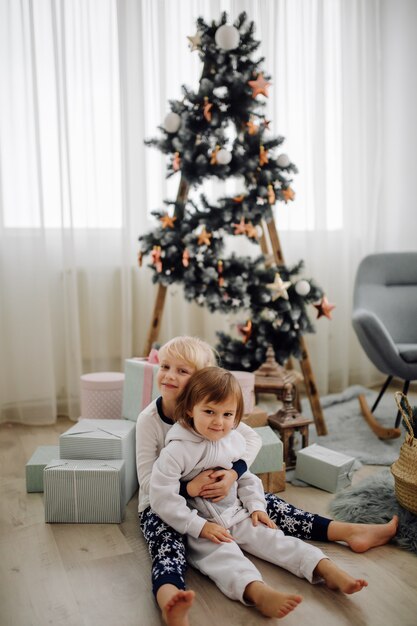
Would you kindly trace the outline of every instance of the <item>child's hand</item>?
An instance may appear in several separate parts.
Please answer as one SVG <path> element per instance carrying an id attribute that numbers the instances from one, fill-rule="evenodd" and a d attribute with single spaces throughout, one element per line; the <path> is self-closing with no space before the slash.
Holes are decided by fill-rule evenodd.
<path id="1" fill-rule="evenodd" d="M 206 486 L 214 483 L 215 479 L 211 478 L 212 472 L 211 468 L 202 472 L 190 481 L 187 484 L 186 489 L 189 496 L 192 497 L 202 496 L 202 491 Z"/>
<path id="2" fill-rule="evenodd" d="M 232 542 L 233 540 L 228 530 L 218 524 L 210 522 L 206 522 L 201 531 L 199 537 L 207 539 L 213 542 L 218 544 L 224 542 Z"/>
<path id="3" fill-rule="evenodd" d="M 277 526 L 269 517 L 264 511 L 254 511 L 251 515 L 252 521 L 254 526 L 257 526 L 259 522 L 267 526 L 276 530 Z"/>
<path id="4" fill-rule="evenodd" d="M 231 487 L 238 477 L 236 471 L 232 469 L 228 470 L 224 469 L 219 469 L 221 470 L 210 471 L 210 475 L 212 482 L 205 485 L 199 494 L 202 497 L 211 499 L 214 502 L 218 502 L 228 495 Z"/>

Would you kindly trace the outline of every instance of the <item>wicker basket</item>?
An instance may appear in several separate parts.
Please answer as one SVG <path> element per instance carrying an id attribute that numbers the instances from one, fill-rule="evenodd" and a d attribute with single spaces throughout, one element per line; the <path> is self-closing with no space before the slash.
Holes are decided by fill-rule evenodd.
<path id="1" fill-rule="evenodd" d="M 406 433 L 405 440 L 401 447 L 399 458 L 390 468 L 395 480 L 395 491 L 396 497 L 400 505 L 414 514 L 417 514 L 417 440 L 414 436 L 412 425 L 413 419 L 413 412 L 406 397 L 400 392 L 395 392 L 395 398 L 398 407 L 409 432 Z M 406 406 L 406 412 L 401 404 L 401 398 Z"/>

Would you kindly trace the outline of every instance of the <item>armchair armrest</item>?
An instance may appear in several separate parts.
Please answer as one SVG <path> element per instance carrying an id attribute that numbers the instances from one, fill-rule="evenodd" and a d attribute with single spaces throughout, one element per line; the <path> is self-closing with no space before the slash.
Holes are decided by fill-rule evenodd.
<path id="1" fill-rule="evenodd" d="M 360 342 L 368 357 L 379 370 L 386 373 L 390 373 L 392 369 L 392 361 L 399 358 L 399 351 L 387 329 L 383 323 L 373 312 L 366 309 L 358 309 L 353 312 L 352 320 L 353 326 Z"/>

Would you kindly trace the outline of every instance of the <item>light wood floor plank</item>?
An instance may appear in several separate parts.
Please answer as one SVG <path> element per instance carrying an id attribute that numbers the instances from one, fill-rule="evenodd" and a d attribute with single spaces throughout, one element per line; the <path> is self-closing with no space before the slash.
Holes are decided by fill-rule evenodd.
<path id="1" fill-rule="evenodd" d="M 13 626 L 161 626 L 162 622 L 151 592 L 149 555 L 138 525 L 136 496 L 127 506 L 125 522 L 120 525 L 45 524 L 42 494 L 25 494 L 25 463 L 37 446 L 58 444 L 58 435 L 72 426 L 69 420 L 61 419 L 54 425 L 45 428 L 0 425 L 0 626 Z M 368 579 L 369 587 L 361 592 L 348 597 L 330 590 L 321 585 L 313 585 L 258 559 L 251 557 L 268 583 L 279 589 L 303 594 L 303 603 L 282 622 L 287 626 L 413 626 L 417 624 L 417 556 L 392 545 L 381 547 L 363 554 L 354 554 L 345 546 L 334 544 L 318 544 L 328 556 L 354 575 Z M 281 620 L 266 620 L 253 609 L 229 600 L 208 579 L 190 569 L 186 581 L 197 593 L 197 599 L 191 612 L 192 626 L 261 626 L 265 624 L 280 624 Z M 326 515 L 333 495 L 311 487 L 298 487 L 288 484 L 281 497 L 297 506 Z M 355 482 L 383 468 L 364 466 L 353 476 Z"/>
<path id="2" fill-rule="evenodd" d="M 0 623 L 4 626 L 39 626 L 49 624 L 60 626 L 80 626 L 83 622 L 80 614 L 77 600 L 68 581 L 68 574 L 63 565 L 59 551 L 54 540 L 52 530 L 48 525 L 42 523 L 18 529 L 3 537 L 0 543 Z"/>

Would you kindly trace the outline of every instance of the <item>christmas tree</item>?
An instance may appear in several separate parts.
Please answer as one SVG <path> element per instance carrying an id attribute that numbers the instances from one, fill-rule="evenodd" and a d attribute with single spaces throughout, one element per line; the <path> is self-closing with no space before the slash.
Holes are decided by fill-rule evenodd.
<path id="1" fill-rule="evenodd" d="M 164 208 L 153 212 L 160 223 L 154 230 L 140 237 L 139 265 L 145 255 L 149 255 L 154 282 L 164 286 L 177 282 L 183 285 L 185 298 L 213 311 L 238 314 L 243 317 L 233 336 L 220 331 L 217 347 L 223 366 L 229 369 L 254 371 L 264 361 L 268 344 L 273 346 L 277 361 L 283 364 L 292 356 L 301 357 L 300 336 L 314 331 L 306 310 L 308 304 L 315 303 L 320 315 L 330 316 L 331 308 L 321 289 L 313 280 L 302 278 L 303 261 L 292 267 L 275 263 L 261 252 L 265 225 L 273 222 L 273 207 L 278 202 L 290 203 L 296 196 L 291 186 L 296 167 L 282 150 L 283 137 L 272 137 L 263 111 L 269 91 L 271 77 L 262 69 L 263 58 L 253 59 L 260 42 L 254 39 L 254 25 L 243 12 L 233 26 L 227 24 L 227 14 L 223 13 L 219 22 L 208 24 L 200 17 L 197 21 L 197 33 L 189 38 L 191 49 L 197 51 L 203 63 L 198 92 L 183 86 L 183 99 L 170 101 L 171 110 L 160 129 L 160 137 L 145 142 L 170 156 L 166 176 L 179 175 L 179 188 L 176 200 L 166 200 Z M 203 194 L 195 195 L 195 189 L 212 176 L 223 180 L 234 176 L 241 182 L 242 192 L 232 197 L 220 197 L 214 204 Z M 245 237 L 261 248 L 255 257 L 224 254 L 226 236 Z"/>

